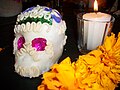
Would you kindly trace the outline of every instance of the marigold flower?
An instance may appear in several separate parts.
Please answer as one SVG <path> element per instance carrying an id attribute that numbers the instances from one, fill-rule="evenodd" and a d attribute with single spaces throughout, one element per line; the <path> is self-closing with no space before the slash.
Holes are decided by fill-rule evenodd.
<path id="1" fill-rule="evenodd" d="M 59 64 L 55 64 L 51 67 L 51 71 L 47 72 L 43 74 L 43 79 L 44 79 L 41 84 L 41 85 L 38 86 L 38 90 L 114 90 L 117 86 L 117 85 L 120 81 L 120 34 L 119 32 L 118 37 L 115 37 L 115 34 L 112 33 L 111 36 L 107 36 L 103 44 L 104 45 L 99 46 L 97 49 L 92 51 L 85 55 L 80 55 L 77 61 L 75 62 L 71 62 L 70 58 L 68 57 L 60 63 Z"/>

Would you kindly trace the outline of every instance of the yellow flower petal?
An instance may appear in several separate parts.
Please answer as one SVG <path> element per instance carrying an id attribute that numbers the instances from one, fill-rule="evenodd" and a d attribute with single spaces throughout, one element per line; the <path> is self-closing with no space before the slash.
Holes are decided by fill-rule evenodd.
<path id="1" fill-rule="evenodd" d="M 92 86 L 92 90 L 104 90 L 104 89 L 101 85 L 97 83 L 93 83 Z"/>
<path id="2" fill-rule="evenodd" d="M 101 63 L 96 65 L 92 68 L 91 69 L 92 72 L 100 74 L 104 69 L 104 65 L 105 64 Z"/>
<path id="3" fill-rule="evenodd" d="M 48 79 L 44 79 L 45 84 L 46 84 L 48 89 L 53 90 L 59 90 L 57 86 L 58 86 L 60 86 L 61 84 L 59 82 L 59 85 L 58 84 L 58 82 L 56 85 L 54 82 L 54 81 Z"/>
<path id="4" fill-rule="evenodd" d="M 106 49 L 106 51 L 112 50 L 111 49 L 115 43 L 116 41 L 115 34 L 112 33 L 111 36 L 108 36 L 106 37 L 104 42 L 103 45 Z"/>
<path id="5" fill-rule="evenodd" d="M 85 83 L 88 84 L 90 86 L 92 86 L 92 83 L 96 82 L 97 76 L 99 75 L 95 74 L 91 74 L 83 80 L 81 81 L 84 85 Z"/>
<path id="6" fill-rule="evenodd" d="M 68 57 L 64 59 L 60 64 L 71 64 L 71 61 L 69 57 Z"/>
<path id="7" fill-rule="evenodd" d="M 93 64 L 91 65 L 96 64 L 100 62 L 100 59 L 96 58 L 93 56 L 88 55 L 84 55 L 79 58 L 84 59 L 82 60 L 86 61 L 87 64 Z"/>
<path id="8" fill-rule="evenodd" d="M 105 75 L 103 74 L 101 77 L 101 85 L 105 88 L 107 89 L 105 90 L 114 90 L 116 85 Z"/>
<path id="9" fill-rule="evenodd" d="M 101 56 L 102 52 L 103 51 L 98 50 L 94 50 L 88 53 L 90 56 L 99 57 Z"/>
<path id="10" fill-rule="evenodd" d="M 59 72 L 56 76 L 59 81 L 66 87 L 71 87 L 72 84 L 73 86 L 75 81 L 74 72 L 68 71 L 59 71 Z M 69 82 L 68 83 L 68 81 L 69 81 Z"/>
<path id="11" fill-rule="evenodd" d="M 45 86 L 43 85 L 39 85 L 37 89 L 38 90 L 45 90 Z"/>
<path id="12" fill-rule="evenodd" d="M 43 74 L 43 78 L 53 78 L 57 75 L 53 72 L 46 72 Z"/>

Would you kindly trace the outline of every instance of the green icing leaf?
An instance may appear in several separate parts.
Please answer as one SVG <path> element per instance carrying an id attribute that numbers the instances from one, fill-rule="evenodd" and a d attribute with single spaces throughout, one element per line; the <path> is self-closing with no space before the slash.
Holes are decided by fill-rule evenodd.
<path id="1" fill-rule="evenodd" d="M 40 21 L 43 25 L 43 23 L 49 23 L 47 24 L 52 25 L 52 19 L 50 18 L 49 20 L 45 19 L 43 18 L 45 17 L 39 18 L 31 18 L 29 17 L 24 20 L 19 21 L 18 24 L 22 24 L 22 23 L 26 24 L 28 22 L 32 23 L 33 22 L 37 23 L 38 22 Z"/>

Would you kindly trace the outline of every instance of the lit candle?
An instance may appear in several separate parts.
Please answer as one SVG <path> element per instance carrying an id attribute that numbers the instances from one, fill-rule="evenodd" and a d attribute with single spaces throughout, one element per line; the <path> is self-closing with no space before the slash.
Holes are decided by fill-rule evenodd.
<path id="1" fill-rule="evenodd" d="M 96 0 L 94 2 L 94 11 L 98 11 L 98 4 Z"/>
<path id="2" fill-rule="evenodd" d="M 94 4 L 94 8 L 95 12 L 89 13 L 87 13 L 83 15 L 83 19 L 87 21 L 84 22 L 84 44 L 87 43 L 87 48 L 88 50 L 92 50 L 96 48 L 98 46 L 102 44 L 102 41 L 105 34 L 104 31 L 105 33 L 106 23 L 109 22 L 111 19 L 111 15 L 105 13 L 97 12 L 98 8 L 98 5 L 96 0 L 95 0 Z"/>

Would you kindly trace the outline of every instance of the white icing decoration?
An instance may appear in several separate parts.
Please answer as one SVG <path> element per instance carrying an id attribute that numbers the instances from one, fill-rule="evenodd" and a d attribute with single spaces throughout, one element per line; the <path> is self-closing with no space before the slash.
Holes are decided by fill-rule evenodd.
<path id="1" fill-rule="evenodd" d="M 16 24 L 14 28 L 14 33 L 16 33 Z"/>
<path id="2" fill-rule="evenodd" d="M 42 24 L 40 23 L 42 22 L 37 22 L 36 28 L 36 32 L 40 31 L 38 32 L 42 31 L 40 29 Z M 35 31 L 35 30 L 34 29 L 34 31 Z"/>
<path id="3" fill-rule="evenodd" d="M 25 24 L 23 24 L 21 24 L 21 32 L 24 32 L 25 29 Z M 26 24 L 27 26 L 26 27 L 28 26 L 29 28 L 29 25 Z"/>
<path id="4" fill-rule="evenodd" d="M 44 18 L 48 20 L 49 22 L 49 20 L 51 17 L 52 16 L 48 13 L 44 15 Z"/>
<path id="5" fill-rule="evenodd" d="M 63 44 L 64 46 L 66 43 L 67 36 L 65 36 Z"/>
<path id="6" fill-rule="evenodd" d="M 32 76 L 34 77 L 38 77 L 40 72 L 40 71 L 37 67 L 33 66 L 30 68 Z"/>
<path id="7" fill-rule="evenodd" d="M 20 74 L 21 75 L 25 76 L 25 78 L 28 73 L 30 78 L 34 77 L 38 77 L 40 73 L 40 72 L 39 68 L 35 66 L 31 66 L 30 68 L 25 67 L 25 68 L 18 66 L 20 67 L 16 67 L 16 72 Z"/>
<path id="8" fill-rule="evenodd" d="M 21 48 L 20 51 L 21 54 L 27 51 L 23 48 Z"/>
<path id="9" fill-rule="evenodd" d="M 31 28 L 30 26 L 32 25 L 28 22 L 27 22 L 25 26 L 25 30 L 24 28 L 22 32 L 29 32 Z"/>
<path id="10" fill-rule="evenodd" d="M 38 14 L 38 18 L 42 18 L 44 14 L 40 12 Z"/>
<path id="11" fill-rule="evenodd" d="M 38 32 L 39 30 L 39 33 L 42 29 L 43 30 L 47 32 L 48 32 L 51 30 L 47 28 L 50 28 L 50 25 L 47 23 L 40 24 L 42 23 L 40 22 L 37 23 L 33 22 L 30 24 L 28 21 L 26 24 L 18 25 L 19 26 L 15 25 L 14 33 L 15 31 L 15 33 L 26 32 L 30 31 L 29 32 L 31 31 Z M 59 34 L 64 33 L 66 29 L 65 22 L 61 22 L 60 25 L 61 23 L 61 28 L 60 26 L 59 28 L 56 24 L 55 27 L 58 27 L 58 31 Z M 45 28 L 45 26 L 46 26 L 46 27 Z"/>

